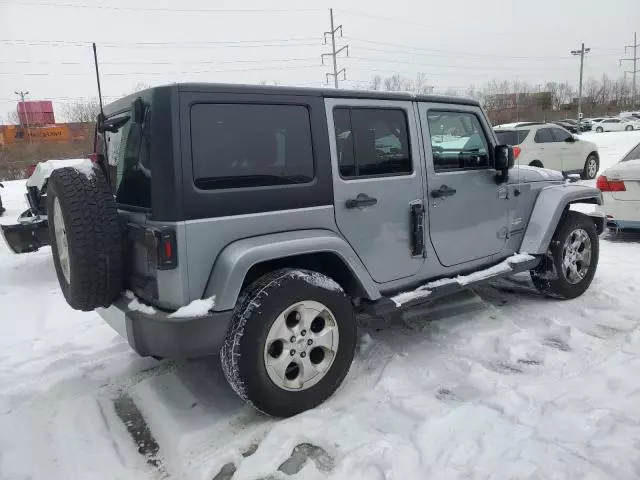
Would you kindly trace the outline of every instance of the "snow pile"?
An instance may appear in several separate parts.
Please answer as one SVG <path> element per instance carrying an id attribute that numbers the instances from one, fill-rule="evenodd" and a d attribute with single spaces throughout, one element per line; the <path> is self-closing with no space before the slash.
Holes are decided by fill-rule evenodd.
<path id="1" fill-rule="evenodd" d="M 205 299 L 198 299 L 193 301 L 187 305 L 180 308 L 168 316 L 171 318 L 184 318 L 204 316 L 215 306 L 215 303 L 216 295 Z"/>
<path id="2" fill-rule="evenodd" d="M 404 304 L 417 299 L 424 298 L 428 297 L 432 292 L 424 286 L 422 286 L 412 291 L 402 292 L 390 298 L 396 305 L 398 308 Z"/>
<path id="3" fill-rule="evenodd" d="M 85 161 L 74 166 L 75 170 L 84 175 L 91 180 L 95 175 L 95 166 L 89 159 L 85 159 Z"/>
<path id="4" fill-rule="evenodd" d="M 125 297 L 131 300 L 127 306 L 129 310 L 135 311 L 139 311 L 142 313 L 149 315 L 153 315 L 157 312 L 153 307 L 140 302 L 133 292 L 129 291 L 125 291 Z"/>
<path id="5" fill-rule="evenodd" d="M 89 159 L 83 158 L 80 159 L 50 160 L 38 163 L 33 173 L 27 181 L 27 186 L 34 186 L 41 188 L 54 170 L 59 168 L 70 167 L 87 170 L 86 164 L 92 165 Z"/>

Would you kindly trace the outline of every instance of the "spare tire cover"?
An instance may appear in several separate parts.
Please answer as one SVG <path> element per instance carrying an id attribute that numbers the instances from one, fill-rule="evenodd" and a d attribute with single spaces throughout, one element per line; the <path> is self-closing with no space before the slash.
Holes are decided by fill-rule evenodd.
<path id="1" fill-rule="evenodd" d="M 114 198 L 102 172 L 98 167 L 82 166 L 57 169 L 52 172 L 47 185 L 47 209 L 50 240 L 56 273 L 64 296 L 69 305 L 76 310 L 90 311 L 98 307 L 106 307 L 112 304 L 120 295 L 122 288 L 124 237 Z"/>

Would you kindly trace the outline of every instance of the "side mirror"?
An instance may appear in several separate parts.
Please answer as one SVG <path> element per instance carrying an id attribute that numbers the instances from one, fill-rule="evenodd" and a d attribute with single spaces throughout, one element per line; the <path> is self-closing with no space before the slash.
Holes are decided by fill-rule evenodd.
<path id="1" fill-rule="evenodd" d="M 571 136 L 566 138 L 565 142 L 569 143 L 573 143 L 577 140 L 573 135 Z"/>
<path id="2" fill-rule="evenodd" d="M 495 170 L 498 170 L 506 173 L 507 170 L 512 168 L 515 164 L 515 157 L 514 152 L 512 147 L 508 145 L 499 145 L 495 147 L 494 156 L 494 166 Z"/>

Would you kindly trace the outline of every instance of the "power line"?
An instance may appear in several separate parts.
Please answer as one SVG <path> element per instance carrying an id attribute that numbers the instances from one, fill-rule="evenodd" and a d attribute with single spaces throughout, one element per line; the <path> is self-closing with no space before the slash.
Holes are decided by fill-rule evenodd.
<path id="1" fill-rule="evenodd" d="M 498 67 L 482 66 L 442 64 L 426 63 L 398 60 L 390 60 L 378 58 L 351 56 L 350 55 L 349 60 L 360 60 L 370 62 L 379 62 L 389 64 L 399 64 L 412 65 L 430 68 L 448 68 L 470 70 L 502 71 L 521 72 L 527 71 L 520 68 L 508 67 Z M 536 72 L 544 70 L 555 71 L 564 70 L 568 70 L 570 67 L 559 67 L 541 68 L 537 67 L 531 70 L 532 72 Z"/>
<path id="2" fill-rule="evenodd" d="M 184 48 L 192 49 L 203 48 L 209 49 L 214 48 L 270 48 L 310 46 L 321 46 L 321 41 L 311 42 L 284 41 L 281 43 L 273 43 L 254 41 L 248 42 L 196 42 L 192 43 L 166 42 L 157 42 L 119 43 L 111 42 L 99 43 L 101 48 Z M 0 43 L 16 46 L 26 46 L 31 47 L 35 46 L 56 47 L 87 47 L 91 46 L 92 42 L 52 41 L 45 40 L 41 41 L 29 40 L 30 41 L 0 40 Z"/>
<path id="3" fill-rule="evenodd" d="M 326 73 L 327 84 L 330 76 L 332 76 L 334 80 L 334 85 L 336 89 L 339 88 L 339 74 L 343 73 L 343 79 L 346 80 L 346 72 L 345 68 L 338 70 L 337 63 L 337 57 L 339 53 L 345 50 L 348 57 L 348 45 L 345 45 L 336 50 L 336 45 L 335 36 L 339 30 L 341 38 L 343 34 L 341 25 L 334 27 L 334 19 L 333 10 L 331 7 L 330 12 L 330 31 L 324 33 L 324 39 L 326 44 L 327 35 L 330 35 L 332 49 L 331 53 L 325 53 L 321 55 L 322 63 L 324 66 L 324 57 L 332 57 L 333 72 L 329 73 Z"/>
<path id="4" fill-rule="evenodd" d="M 214 64 L 261 63 L 284 62 L 311 61 L 316 60 L 316 57 L 306 57 L 304 58 L 288 58 L 253 60 L 252 59 L 246 60 L 216 61 L 212 60 L 192 61 L 155 62 L 153 61 L 127 62 L 113 61 L 101 62 L 101 65 L 131 65 L 135 66 L 146 65 L 171 65 L 182 64 L 186 65 L 207 64 Z M 14 61 L 0 61 L 0 64 L 54 65 L 87 65 L 87 62 L 69 61 L 62 61 L 58 62 L 25 60 L 18 60 Z"/>
<path id="5" fill-rule="evenodd" d="M 181 13 L 205 13 L 228 14 L 280 14 L 303 13 L 314 13 L 322 11 L 321 9 L 302 9 L 298 8 L 290 9 L 213 9 L 201 8 L 197 9 L 191 8 L 148 7 L 132 7 L 128 6 L 96 5 L 61 3 L 31 2 L 12 1 L 10 2 L 0 1 L 1 5 L 36 7 L 69 8 L 106 10 L 121 11 L 158 12 Z"/>

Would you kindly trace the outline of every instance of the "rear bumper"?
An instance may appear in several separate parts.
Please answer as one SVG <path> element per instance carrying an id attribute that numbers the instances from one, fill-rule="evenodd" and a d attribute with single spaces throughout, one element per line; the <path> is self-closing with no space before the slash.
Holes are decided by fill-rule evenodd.
<path id="1" fill-rule="evenodd" d="M 128 308 L 131 301 L 122 297 L 110 307 L 97 309 L 97 313 L 117 332 L 128 341 L 133 350 L 142 356 L 151 356 L 167 358 L 192 358 L 217 354 L 223 342 L 232 315 L 232 311 L 211 312 L 205 316 L 186 318 L 171 318 L 168 313 L 157 310 L 152 314 Z"/>
<path id="2" fill-rule="evenodd" d="M 608 218 L 607 221 L 607 227 L 611 229 L 618 230 L 640 230 L 640 221 L 630 221 L 620 220 Z"/>

